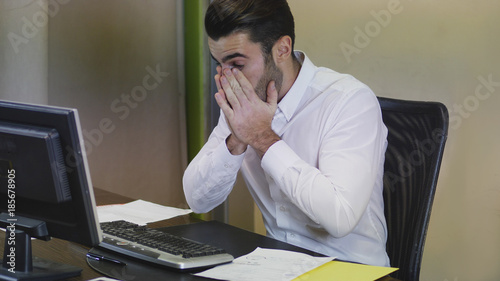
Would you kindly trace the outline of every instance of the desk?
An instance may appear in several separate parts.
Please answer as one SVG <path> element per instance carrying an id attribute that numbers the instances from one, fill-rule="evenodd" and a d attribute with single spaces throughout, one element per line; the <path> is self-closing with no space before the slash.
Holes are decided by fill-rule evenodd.
<path id="1" fill-rule="evenodd" d="M 254 250 L 256 246 L 267 248 L 277 248 L 304 252 L 313 255 L 317 254 L 261 235 L 250 232 L 225 224 L 217 222 L 201 222 L 187 215 L 155 223 L 149 225 L 150 227 L 159 228 L 169 227 L 165 231 L 176 234 L 180 234 L 186 237 L 205 242 L 204 240 L 228 243 L 231 247 L 226 247 L 227 251 L 237 257 L 248 253 Z M 32 241 L 33 255 L 58 262 L 77 266 L 83 269 L 81 276 L 76 277 L 69 279 L 74 281 L 81 280 L 87 280 L 103 276 L 88 266 L 85 256 L 89 248 L 76 243 L 66 241 L 55 238 L 48 242 L 36 240 Z M 94 189 L 97 205 L 124 203 L 133 201 L 129 198 L 99 189 Z M 163 280 L 208 280 L 200 277 L 193 276 L 187 273 L 181 273 L 152 267 L 151 270 L 164 270 Z M 396 281 L 398 280 L 388 277 L 384 277 L 378 281 Z M 123 268 L 118 267 L 115 271 L 122 271 L 126 273 Z M 133 276 L 135 281 L 143 280 L 137 276 Z M 133 263 L 128 263 L 127 267 L 133 268 Z M 3 253 L 3 243 L 0 243 L 0 249 Z M 0 238 L 4 238 L 4 233 L 2 233 Z M 220 246 L 224 247 L 224 245 L 215 245 Z"/>

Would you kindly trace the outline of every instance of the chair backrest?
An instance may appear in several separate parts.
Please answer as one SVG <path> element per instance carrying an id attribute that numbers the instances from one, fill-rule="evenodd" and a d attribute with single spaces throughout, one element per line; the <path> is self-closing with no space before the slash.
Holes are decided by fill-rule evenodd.
<path id="1" fill-rule="evenodd" d="M 448 131 L 448 111 L 443 104 L 436 102 L 409 101 L 378 97 L 384 122 L 388 129 L 388 145 L 385 157 L 384 178 L 384 192 L 385 214 L 387 222 L 388 232 L 387 250 L 392 266 L 400 269 L 390 276 L 406 281 L 414 281 L 419 280 L 420 269 L 425 239 L 443 153 Z"/>

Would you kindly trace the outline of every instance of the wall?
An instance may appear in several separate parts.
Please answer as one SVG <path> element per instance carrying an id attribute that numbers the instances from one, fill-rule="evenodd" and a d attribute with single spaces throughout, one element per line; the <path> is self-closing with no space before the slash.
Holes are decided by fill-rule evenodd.
<path id="1" fill-rule="evenodd" d="M 47 48 L 48 25 L 40 23 L 40 27 L 33 27 L 25 22 L 31 23 L 25 15 L 33 15 L 38 11 L 47 6 L 47 2 L 44 2 L 40 5 L 31 5 L 32 1 L 24 0 L 12 1 L 0 0 L 0 50 L 2 54 L 0 57 L 0 98 L 10 100 L 46 104 L 48 99 L 47 63 L 48 65 Z"/>
<path id="2" fill-rule="evenodd" d="M 138 1 L 126 0 L 54 0 L 36 1 L 0 0 L 1 22 L 0 43 L 3 61 L 0 67 L 1 78 L 0 98 L 78 108 L 80 115 L 92 180 L 95 186 L 128 196 L 179 207 L 186 207 L 182 190 L 181 178 L 186 162 L 183 101 L 182 66 L 182 27 L 182 2 L 157 0 Z M 17 34 L 21 43 L 13 44 L 7 34 Z"/>
<path id="3" fill-rule="evenodd" d="M 296 21 L 297 49 L 305 51 L 314 63 L 343 72 L 352 74 L 370 86 L 377 95 L 404 99 L 441 101 L 450 111 L 450 130 L 430 223 L 421 272 L 421 280 L 437 281 L 500 280 L 500 167 L 500 128 L 497 124 L 499 116 L 500 98 L 500 36 L 500 2 L 483 0 L 477 1 L 458 0 L 452 1 L 422 0 L 418 1 L 378 0 L 369 1 L 351 0 L 338 1 L 318 0 L 313 1 L 289 0 Z"/>

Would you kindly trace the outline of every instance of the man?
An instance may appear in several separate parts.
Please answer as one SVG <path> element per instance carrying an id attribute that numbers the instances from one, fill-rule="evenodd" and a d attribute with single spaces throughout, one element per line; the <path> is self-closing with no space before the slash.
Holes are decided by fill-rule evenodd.
<path id="1" fill-rule="evenodd" d="M 268 236 L 305 248 L 344 260 L 388 267 L 389 262 L 385 249 L 387 233 L 383 209 L 382 180 L 387 131 L 382 121 L 380 109 L 376 97 L 369 88 L 349 75 L 340 74 L 329 69 L 315 67 L 303 52 L 294 52 L 294 21 L 286 0 L 214 0 L 208 8 L 205 23 L 211 55 L 219 64 L 215 78 L 218 90 L 214 97 L 222 111 L 218 124 L 199 153 L 187 168 L 183 180 L 186 199 L 193 211 L 199 213 L 208 212 L 223 202 L 232 190 L 238 171 L 242 173 L 250 192 L 261 211 Z"/>

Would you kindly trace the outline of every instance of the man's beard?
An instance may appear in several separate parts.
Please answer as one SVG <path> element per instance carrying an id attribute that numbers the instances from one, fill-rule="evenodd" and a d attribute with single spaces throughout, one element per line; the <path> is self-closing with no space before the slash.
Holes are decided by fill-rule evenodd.
<path id="1" fill-rule="evenodd" d="M 265 102 L 267 101 L 267 89 L 270 82 L 273 81 L 275 82 L 276 92 L 277 90 L 278 94 L 282 86 L 283 78 L 283 74 L 281 70 L 277 67 L 272 58 L 272 55 L 268 55 L 265 59 L 265 69 L 263 74 L 259 80 L 255 89 L 256 94 Z"/>

